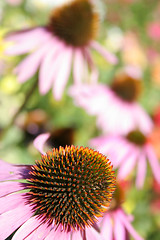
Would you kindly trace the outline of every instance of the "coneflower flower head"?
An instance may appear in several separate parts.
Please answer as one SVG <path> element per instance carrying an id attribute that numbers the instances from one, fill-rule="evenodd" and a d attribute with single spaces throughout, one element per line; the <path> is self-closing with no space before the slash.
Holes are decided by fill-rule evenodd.
<path id="1" fill-rule="evenodd" d="M 49 31 L 53 32 L 54 36 L 55 35 L 68 44 L 72 46 L 81 47 L 89 44 L 91 40 L 95 38 L 98 28 L 99 18 L 98 14 L 94 11 L 94 6 L 92 5 L 90 0 L 75 0 L 54 9 L 50 17 L 50 20 L 48 26 Z"/>
<path id="2" fill-rule="evenodd" d="M 142 85 L 140 80 L 138 79 L 136 79 L 126 74 L 122 74 L 116 77 L 115 78 L 111 86 L 111 88 L 116 95 L 124 101 L 128 102 L 132 102 L 136 101 L 140 94 Z"/>
<path id="3" fill-rule="evenodd" d="M 0 181 L 7 181 L 7 186 L 10 185 L 7 195 L 1 196 L 1 198 L 9 199 L 13 196 L 23 204 L 24 211 L 21 215 L 24 213 L 26 221 L 32 220 L 37 221 L 38 228 L 43 225 L 48 227 L 49 236 L 56 231 L 58 231 L 57 235 L 58 237 L 61 231 L 62 231 L 72 235 L 74 231 L 81 231 L 82 239 L 86 239 L 85 236 L 86 227 L 92 227 L 92 225 L 101 215 L 109 205 L 115 188 L 115 179 L 111 164 L 107 158 L 98 152 L 88 148 L 73 146 L 70 146 L 55 148 L 43 155 L 40 160 L 37 160 L 34 165 L 11 165 L 6 163 L 0 162 L 2 168 L 5 167 L 3 177 L 0 178 Z M 25 231 L 31 234 L 34 228 L 30 230 L 26 227 L 23 219 L 21 224 L 19 220 L 16 221 L 16 217 L 20 217 L 15 215 L 15 225 L 14 223 L 11 231 L 7 230 L 7 233 L 0 233 L 0 237 L 7 237 L 9 232 L 11 233 L 21 226 L 21 227 L 16 233 L 14 238 L 21 236 L 22 232 L 21 228 L 26 230 L 22 233 L 25 237 Z M 18 188 L 15 190 L 15 180 L 19 180 L 16 183 Z M 3 220 L 3 213 L 0 219 L 0 225 Z M 1 182 L 1 189 L 3 193 L 3 184 Z M 12 204 L 11 207 L 7 206 L 7 209 L 12 210 Z M 14 180 L 14 184 L 12 181 L 8 182 L 7 179 L 10 180 Z M 12 170 L 12 177 L 9 176 Z M 27 218 L 27 213 L 31 217 Z M 22 189 L 22 193 L 18 191 Z M 17 211 L 14 208 L 13 212 Z M 6 203 L 2 201 L 4 205 Z"/>
<path id="4" fill-rule="evenodd" d="M 137 130 L 132 130 L 134 131 L 129 132 L 126 137 L 126 139 L 130 142 L 140 146 L 142 146 L 146 143 L 147 139 L 147 138 L 141 131 Z"/>
<path id="5" fill-rule="evenodd" d="M 109 209 L 109 211 L 111 211 L 115 210 L 121 206 L 125 199 L 125 192 L 123 188 L 122 184 L 116 184 L 116 188 L 113 194 L 113 196 Z"/>
<path id="6" fill-rule="evenodd" d="M 125 195 L 124 186 L 122 182 L 119 182 L 119 184 L 116 184 L 116 189 L 113 195 L 113 198 L 109 209 L 104 215 L 99 224 L 100 226 L 100 232 L 104 240 L 109 240 L 107 239 L 113 240 L 118 239 L 125 240 L 130 239 L 130 235 L 136 240 L 143 240 L 143 239 L 135 230 L 131 224 L 132 219 L 133 221 L 133 216 L 126 214 L 122 206 L 123 201 L 124 203 Z"/>
<path id="7" fill-rule="evenodd" d="M 41 220 L 52 223 L 54 219 L 56 225 L 62 224 L 66 230 L 69 230 L 71 226 L 74 229 L 84 228 L 84 227 L 92 224 L 103 210 L 103 206 L 108 208 L 114 188 L 113 179 L 114 179 L 111 165 L 107 161 L 106 157 L 91 149 L 81 147 L 81 148 L 72 146 L 70 147 L 61 148 L 46 152 L 46 155 L 42 155 L 41 160 L 36 161 L 36 164 L 32 166 L 28 176 L 26 187 L 30 190 L 26 195 L 27 203 L 31 205 L 33 210 L 37 216 L 43 219 Z"/>
<path id="8" fill-rule="evenodd" d="M 56 100 L 60 100 L 68 81 L 69 77 L 72 71 L 74 83 L 79 86 L 82 82 L 95 83 L 98 81 L 98 70 L 94 62 L 91 51 L 93 49 L 98 52 L 108 61 L 113 64 L 117 63 L 117 57 L 104 48 L 97 42 L 94 40 L 98 29 L 99 21 L 99 15 L 97 12 L 95 5 L 92 0 L 74 0 L 70 1 L 68 0 L 63 3 L 52 10 L 50 16 L 46 25 L 20 31 L 9 34 L 6 38 L 7 41 L 11 41 L 15 44 L 9 46 L 6 51 L 7 54 L 12 55 L 17 55 L 29 53 L 29 55 L 16 67 L 15 72 L 18 76 L 19 82 L 23 83 L 32 77 L 37 71 L 39 68 L 39 89 L 41 94 L 44 95 L 52 88 L 53 94 Z"/>

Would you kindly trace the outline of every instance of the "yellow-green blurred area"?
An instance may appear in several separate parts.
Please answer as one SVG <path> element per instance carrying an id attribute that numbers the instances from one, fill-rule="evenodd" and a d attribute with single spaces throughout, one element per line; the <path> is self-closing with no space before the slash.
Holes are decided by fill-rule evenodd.
<path id="1" fill-rule="evenodd" d="M 59 102 L 55 101 L 51 92 L 43 96 L 40 95 L 37 87 L 32 94 L 27 102 L 14 121 L 13 118 L 18 110 L 26 99 L 26 95 L 32 87 L 38 76 L 37 74 L 31 79 L 23 84 L 19 84 L 13 70 L 24 56 L 9 57 L 5 53 L 8 43 L 5 42 L 5 35 L 11 31 L 32 27 L 39 25 L 45 25 L 52 8 L 56 6 L 59 1 L 51 0 L 1 0 L 0 3 L 0 139 L 0 158 L 11 163 L 31 164 L 36 159 L 40 158 L 40 155 L 33 145 L 33 140 L 40 134 L 46 132 L 50 132 L 56 135 L 64 129 L 72 129 L 72 138 L 73 144 L 78 145 L 88 146 L 89 139 L 102 134 L 96 127 L 95 117 L 89 115 L 82 109 L 75 106 L 72 99 L 67 94 L 68 87 L 73 83 L 72 76 L 71 76 L 62 99 Z M 145 108 L 148 113 L 152 116 L 155 110 L 160 104 L 160 0 L 95 0 L 97 9 L 100 14 L 100 28 L 97 40 L 105 47 L 117 55 L 119 59 L 119 63 L 115 66 L 108 63 L 96 53 L 93 53 L 95 62 L 100 72 L 99 82 L 109 84 L 117 73 L 121 71 L 128 64 L 138 67 L 142 71 L 143 91 L 139 100 L 140 104 Z M 134 216 L 133 225 L 138 233 L 148 240 L 160 240 L 160 193 L 155 193 L 153 189 L 153 181 L 151 172 L 149 170 L 143 190 L 137 190 L 134 185 L 135 175 L 130 176 L 131 186 L 126 195 L 126 200 L 124 204 L 125 211 Z M 159 207 L 155 211 L 153 201 L 159 199 Z M 154 24 L 159 24 L 159 31 L 154 29 Z M 63 133 L 61 137 L 63 140 Z"/>

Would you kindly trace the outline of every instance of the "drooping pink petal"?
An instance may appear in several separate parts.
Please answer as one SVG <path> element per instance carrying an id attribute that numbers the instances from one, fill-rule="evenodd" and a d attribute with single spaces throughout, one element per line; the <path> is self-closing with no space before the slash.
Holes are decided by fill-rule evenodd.
<path id="1" fill-rule="evenodd" d="M 146 157 L 144 153 L 142 153 L 144 152 L 140 153 L 139 160 L 137 162 L 137 172 L 136 176 L 137 174 L 136 181 L 136 185 L 138 189 L 139 187 L 139 189 L 143 187 L 146 174 L 147 165 L 146 164 Z"/>
<path id="2" fill-rule="evenodd" d="M 137 125 L 141 131 L 142 133 L 147 134 L 151 133 L 151 132 L 153 128 L 153 123 L 150 117 L 141 106 L 135 103 L 134 106 L 135 104 L 133 111 L 134 116 L 137 123 Z"/>
<path id="3" fill-rule="evenodd" d="M 50 41 L 48 41 L 48 43 L 44 45 L 38 50 L 31 54 L 27 57 L 16 67 L 15 72 L 18 76 L 18 81 L 22 83 L 26 81 L 33 76 L 36 72 L 45 54 L 49 51 L 50 47 Z"/>
<path id="4" fill-rule="evenodd" d="M 0 215 L 0 239 L 5 239 L 12 233 L 32 216 L 32 214 L 28 205 L 24 205 L 22 204 L 12 210 L 6 212 Z"/>
<path id="5" fill-rule="evenodd" d="M 12 239 L 13 240 L 20 240 L 24 239 L 27 240 L 44 239 L 50 231 L 51 230 L 51 226 L 46 225 L 48 224 L 43 224 L 38 218 L 34 216 L 25 222 L 17 231 L 14 235 Z"/>
<path id="6" fill-rule="evenodd" d="M 93 61 L 91 55 L 90 51 L 87 49 L 85 49 L 85 58 L 86 58 L 91 71 L 91 77 L 90 75 L 91 83 L 97 83 L 99 74 L 98 71 L 98 70 Z"/>
<path id="7" fill-rule="evenodd" d="M 37 37 L 36 35 L 31 37 L 30 38 L 30 39 L 18 42 L 17 43 L 13 45 L 8 47 L 5 52 L 6 54 L 11 55 L 17 55 L 24 54 L 31 51 L 32 50 L 36 49 L 37 48 L 41 45 L 46 41 L 46 42 L 50 39 L 50 35 L 49 35 L 45 33 L 41 33 L 40 35 L 39 33 Z"/>
<path id="8" fill-rule="evenodd" d="M 95 240 L 104 240 L 103 236 L 99 233 L 92 227 L 87 227 L 85 228 L 86 236 L 86 240 L 92 240 L 90 239 Z"/>
<path id="9" fill-rule="evenodd" d="M 135 165 L 138 158 L 139 153 L 139 149 L 136 149 L 136 146 L 135 149 L 134 148 L 132 152 L 131 150 L 130 156 L 127 158 L 122 162 L 120 167 L 118 171 L 118 179 L 125 179 L 130 172 L 131 172 Z"/>
<path id="10" fill-rule="evenodd" d="M 64 50 L 63 53 L 63 57 L 61 58 L 61 62 L 59 67 L 59 71 L 57 73 L 55 77 L 55 80 L 53 84 L 53 94 L 56 100 L 60 100 L 61 97 L 67 82 L 70 73 L 72 60 L 73 50 L 72 48 L 66 48 L 65 52 Z"/>
<path id="11" fill-rule="evenodd" d="M 131 148 L 130 144 L 124 143 L 122 143 L 122 140 L 119 144 L 118 148 L 117 146 L 117 151 L 115 151 L 115 153 L 113 157 L 113 159 L 116 158 L 114 159 L 116 160 L 113 160 L 114 167 L 115 168 L 116 168 L 123 164 L 123 162 L 130 157 L 130 153 L 132 152 L 132 146 Z M 113 146 L 113 150 L 115 149 L 113 144 L 112 148 Z"/>
<path id="12" fill-rule="evenodd" d="M 49 226 L 46 224 L 41 224 L 37 229 L 28 236 L 25 240 L 30 240 L 41 239 L 45 239 L 45 238 L 49 233 L 51 229 L 51 226 Z"/>
<path id="13" fill-rule="evenodd" d="M 48 235 L 45 239 L 46 240 L 52 240 L 54 239 L 57 240 L 55 239 L 60 240 L 71 240 L 71 232 L 66 233 L 68 232 L 65 231 L 60 229 L 60 228 L 56 229 L 58 230 L 52 229 Z"/>
<path id="14" fill-rule="evenodd" d="M 12 209 L 17 207 L 20 204 L 24 202 L 24 198 L 23 198 L 22 194 L 18 193 L 17 194 L 13 194 L 2 197 L 0 197 L 0 214 L 1 214 L 7 211 L 12 210 Z"/>
<path id="15" fill-rule="evenodd" d="M 41 154 L 45 154 L 44 150 L 42 149 L 44 149 L 44 145 L 46 141 L 47 141 L 50 136 L 50 133 L 43 133 L 45 134 L 41 134 L 37 137 L 35 139 L 33 142 L 34 146 Z"/>
<path id="16" fill-rule="evenodd" d="M 16 31 L 7 35 L 5 39 L 8 41 L 9 41 L 18 42 L 16 41 L 20 42 L 22 41 L 23 42 L 28 41 L 36 36 L 36 37 L 44 35 L 46 33 L 46 29 L 43 27 L 38 27 L 34 28 L 31 28 L 18 31 Z"/>
<path id="17" fill-rule="evenodd" d="M 127 217 L 123 211 L 121 210 L 120 209 L 117 213 L 119 218 L 124 225 L 125 227 L 135 240 L 145 240 L 140 236 L 139 235 L 134 229 L 130 223 Z"/>
<path id="18" fill-rule="evenodd" d="M 29 218 L 17 231 L 14 235 L 12 239 L 13 240 L 20 240 L 24 239 L 36 229 L 37 229 L 39 225 L 41 225 L 40 221 L 35 217 L 31 217 L 33 218 Z"/>
<path id="19" fill-rule="evenodd" d="M 19 33 L 19 35 L 22 35 L 22 36 L 17 36 L 18 40 L 15 44 L 10 46 L 6 49 L 5 53 L 9 55 L 17 55 L 24 54 L 33 50 L 37 48 L 45 42 L 47 42 L 50 38 L 50 34 L 44 30 L 40 29 L 42 30 L 39 29 L 39 31 L 36 31 L 30 30 L 31 33 L 28 33 L 28 37 L 26 38 L 24 37 L 23 34 L 26 35 L 26 33 Z M 13 39 L 17 37 L 14 37 L 14 33 L 12 37 L 12 34 L 8 39 L 12 40 Z M 34 33 L 33 35 L 31 34 L 32 32 Z M 18 35 L 18 33 L 16 34 Z"/>
<path id="20" fill-rule="evenodd" d="M 104 240 L 112 240 L 113 238 L 113 230 L 112 221 L 111 217 L 109 213 L 107 213 L 103 218 L 101 229 L 101 235 L 103 236 Z"/>
<path id="21" fill-rule="evenodd" d="M 110 90 L 106 88 L 106 95 L 108 96 L 106 99 L 106 111 L 104 111 L 104 107 L 103 108 L 103 112 L 98 115 L 97 123 L 98 127 L 102 129 L 105 132 L 115 134 L 126 134 L 130 131 L 133 130 L 137 123 L 135 121 L 133 112 L 132 108 L 133 108 L 132 104 L 127 104 L 119 98 Z M 104 103 L 103 104 L 102 106 L 104 106 Z M 114 108 L 114 112 L 113 110 Z"/>
<path id="22" fill-rule="evenodd" d="M 82 50 L 78 48 L 77 48 L 75 49 L 74 50 L 74 54 L 73 69 L 73 76 L 75 83 L 75 84 L 79 84 L 82 83 L 84 70 L 84 60 L 85 62 Z"/>
<path id="23" fill-rule="evenodd" d="M 80 231 L 73 231 L 71 239 L 74 240 L 83 240 L 82 236 Z"/>
<path id="24" fill-rule="evenodd" d="M 115 211 L 114 216 L 114 236 L 115 240 L 123 240 L 127 239 L 124 237 L 126 236 L 125 232 L 125 228 L 123 224 L 118 217 L 117 212 L 118 211 Z"/>
<path id="25" fill-rule="evenodd" d="M 116 56 L 115 55 L 104 48 L 97 42 L 96 41 L 92 41 L 91 43 L 91 47 L 93 48 L 103 56 L 106 60 L 112 64 L 117 64 L 118 60 Z"/>
<path id="26" fill-rule="evenodd" d="M 155 153 L 151 145 L 149 144 L 147 144 L 145 148 L 146 154 L 148 158 L 148 160 L 150 164 L 153 174 L 158 183 L 160 183 L 160 166 L 158 160 L 158 158 L 157 158 Z"/>
<path id="27" fill-rule="evenodd" d="M 16 165 L 18 166 L 2 161 L 1 159 L 0 162 L 0 181 L 12 180 L 21 179 L 22 177 L 21 173 L 23 170 L 24 168 L 25 170 L 25 166 L 20 165 Z"/>
<path id="28" fill-rule="evenodd" d="M 8 194 L 22 190 L 23 190 L 23 188 L 19 182 L 0 182 L 0 197 L 2 197 Z"/>
<path id="29" fill-rule="evenodd" d="M 97 115 L 101 113 L 102 111 L 102 107 L 107 100 L 107 96 L 105 93 L 105 89 L 104 85 L 100 84 L 83 84 L 79 86 L 75 85 L 74 85 L 69 88 L 69 95 L 73 97 L 76 105 L 83 107 L 89 114 L 93 115 Z"/>
<path id="30" fill-rule="evenodd" d="M 39 84 L 39 90 L 42 95 L 46 94 L 49 90 L 51 87 L 53 83 L 54 77 L 54 75 L 56 68 L 54 65 L 56 65 L 56 59 L 59 53 L 62 49 L 64 44 L 60 42 L 59 42 L 54 38 L 53 37 L 51 49 L 48 52 L 46 56 L 42 62 L 40 69 Z"/>

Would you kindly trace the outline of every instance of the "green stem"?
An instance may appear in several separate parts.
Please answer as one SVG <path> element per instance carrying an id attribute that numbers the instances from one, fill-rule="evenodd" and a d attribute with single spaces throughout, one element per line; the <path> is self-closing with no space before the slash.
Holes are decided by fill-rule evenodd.
<path id="1" fill-rule="evenodd" d="M 30 99 L 30 98 L 34 92 L 38 84 L 38 80 L 37 79 L 31 88 L 30 88 L 26 94 L 25 98 L 22 104 L 19 108 L 15 113 L 13 116 L 11 121 L 7 127 L 3 130 L 4 135 L 8 129 L 14 124 L 17 118 L 21 112 L 25 107 Z"/>

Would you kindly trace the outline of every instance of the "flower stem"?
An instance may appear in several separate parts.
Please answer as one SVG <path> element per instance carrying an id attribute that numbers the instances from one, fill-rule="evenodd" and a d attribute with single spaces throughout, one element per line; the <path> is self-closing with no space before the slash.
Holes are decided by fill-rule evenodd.
<path id="1" fill-rule="evenodd" d="M 39 81 L 37 80 L 36 80 L 33 85 L 28 91 L 25 96 L 25 98 L 21 106 L 17 110 L 13 116 L 11 121 L 5 129 L 4 128 L 2 135 L 1 133 L 1 138 L 4 134 L 5 136 L 5 134 L 8 130 L 15 122 L 17 118 L 21 112 L 25 107 L 30 99 L 30 98 L 34 92 L 37 86 L 38 86 L 37 82 Z"/>

